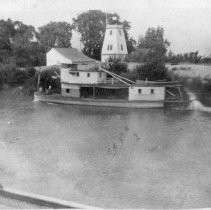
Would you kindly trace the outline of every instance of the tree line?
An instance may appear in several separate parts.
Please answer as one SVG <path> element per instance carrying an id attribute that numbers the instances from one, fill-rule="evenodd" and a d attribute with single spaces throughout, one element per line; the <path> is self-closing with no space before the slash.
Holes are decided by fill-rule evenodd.
<path id="1" fill-rule="evenodd" d="M 211 63 L 211 59 L 207 57 L 203 57 L 200 55 L 199 55 L 198 51 L 185 53 L 181 54 L 175 54 L 171 51 L 169 51 L 167 56 L 166 57 L 166 62 L 168 62 L 172 64 L 176 64 L 184 62 L 192 63 L 196 64 L 201 63 Z"/>
<path id="2" fill-rule="evenodd" d="M 167 56 L 167 49 L 170 45 L 169 41 L 164 38 L 164 29 L 161 27 L 154 28 L 152 27 L 148 28 L 144 36 L 140 36 L 137 41 L 128 34 L 131 27 L 130 22 L 126 20 L 121 21 L 120 16 L 116 13 L 108 13 L 98 10 L 88 10 L 88 11 L 80 13 L 77 17 L 72 19 L 72 24 L 65 22 L 51 22 L 40 27 L 36 31 L 35 26 L 27 25 L 20 21 L 14 21 L 10 19 L 4 20 L 0 20 L 0 64 L 13 64 L 18 67 L 41 66 L 46 64 L 45 57 L 48 50 L 54 47 L 71 47 L 72 34 L 73 30 L 77 31 L 81 36 L 81 41 L 84 46 L 82 50 L 84 54 L 94 59 L 100 60 L 104 36 L 107 22 L 111 24 L 122 24 L 126 40 L 127 47 L 129 55 L 126 57 L 126 61 L 143 62 L 147 62 L 155 60 L 165 60 L 165 62 L 177 63 L 178 62 L 188 62 L 195 63 L 206 62 L 207 60 L 202 58 L 197 52 L 199 51 L 175 55 L 170 51 Z"/>
<path id="3" fill-rule="evenodd" d="M 75 30 L 79 32 L 81 36 L 81 40 L 84 46 L 83 53 L 92 58 L 99 60 L 105 31 L 106 21 L 112 24 L 123 24 L 128 50 L 128 52 L 134 51 L 134 46 L 135 40 L 131 37 L 130 37 L 128 32 L 131 26 L 129 22 L 125 20 L 120 23 L 120 16 L 116 13 L 106 13 L 99 10 L 90 10 L 80 14 L 74 19 L 72 24 L 65 22 L 52 22 L 40 27 L 36 31 L 34 26 L 27 25 L 20 21 L 14 21 L 10 19 L 4 20 L 0 20 L 0 64 L 13 64 L 19 67 L 36 66 L 40 66 L 45 65 L 45 55 L 48 50 L 54 47 L 71 47 L 72 30 Z"/>
<path id="4" fill-rule="evenodd" d="M 54 47 L 71 47 L 72 30 L 75 30 L 80 33 L 83 46 L 83 53 L 92 58 L 100 60 L 104 36 L 107 22 L 111 24 L 122 24 L 124 32 L 129 55 L 126 57 L 126 61 L 131 61 L 142 62 L 142 56 L 145 63 L 145 66 L 136 69 L 132 76 L 135 79 L 145 79 L 148 75 L 150 79 L 162 79 L 163 75 L 165 75 L 166 69 L 164 64 L 165 60 L 165 57 L 169 44 L 168 40 L 164 39 L 164 29 L 161 27 L 153 28 L 149 28 L 144 36 L 139 38 L 137 42 L 128 34 L 131 27 L 130 22 L 126 20 L 122 21 L 117 13 L 106 13 L 99 10 L 89 10 L 80 14 L 74 19 L 72 24 L 65 22 L 52 22 L 40 27 L 36 31 L 33 26 L 25 24 L 19 21 L 5 20 L 0 20 L 0 73 L 5 74 L 5 72 L 10 72 L 11 76 L 4 77 L 3 81 L 13 81 L 13 83 L 21 83 L 15 79 L 11 79 L 14 75 L 11 70 L 15 67 L 23 67 L 42 66 L 46 63 L 45 59 L 47 51 Z M 120 74 L 130 74 L 127 70 L 127 66 L 114 59 L 110 66 L 110 70 Z M 23 79 L 28 77 L 22 72 L 17 70 L 17 74 L 20 74 Z M 150 75 L 149 68 L 152 69 L 152 74 Z M 154 74 L 158 76 L 153 77 Z M 160 73 L 154 71 L 156 71 L 162 72 Z"/>

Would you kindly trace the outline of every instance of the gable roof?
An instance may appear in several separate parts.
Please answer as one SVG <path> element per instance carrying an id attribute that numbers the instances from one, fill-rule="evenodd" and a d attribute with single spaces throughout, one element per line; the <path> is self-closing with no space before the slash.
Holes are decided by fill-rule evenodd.
<path id="1" fill-rule="evenodd" d="M 96 60 L 92 59 L 85 55 L 81 52 L 80 53 L 77 49 L 73 48 L 52 48 L 51 50 L 53 49 L 63 56 L 70 60 L 74 63 L 89 62 L 97 62 Z"/>

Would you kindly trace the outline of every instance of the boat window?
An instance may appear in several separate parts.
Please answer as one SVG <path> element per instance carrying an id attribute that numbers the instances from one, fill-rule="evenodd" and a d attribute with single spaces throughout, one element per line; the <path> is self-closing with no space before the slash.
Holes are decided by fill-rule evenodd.
<path id="1" fill-rule="evenodd" d="M 70 89 L 66 89 L 66 93 L 70 93 Z"/>
<path id="2" fill-rule="evenodd" d="M 90 77 L 90 73 L 87 73 L 87 77 Z"/>
<path id="3" fill-rule="evenodd" d="M 154 94 L 154 89 L 151 89 L 151 94 Z"/>
<path id="4" fill-rule="evenodd" d="M 110 35 L 112 35 L 112 30 L 110 30 Z"/>
<path id="5" fill-rule="evenodd" d="M 76 76 L 79 77 L 79 72 L 78 73 L 77 71 Z"/>
<path id="6" fill-rule="evenodd" d="M 138 89 L 138 93 L 141 94 L 142 93 L 142 89 Z"/>

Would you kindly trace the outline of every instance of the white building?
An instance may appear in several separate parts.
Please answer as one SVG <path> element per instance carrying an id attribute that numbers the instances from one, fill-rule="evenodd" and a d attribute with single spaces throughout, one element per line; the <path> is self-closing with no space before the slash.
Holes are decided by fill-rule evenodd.
<path id="1" fill-rule="evenodd" d="M 122 59 L 128 54 L 126 43 L 125 36 L 122 25 L 111 25 L 107 24 L 106 29 L 103 45 L 101 53 L 101 60 L 102 62 L 106 62 L 107 61 L 109 57 L 114 57 Z"/>

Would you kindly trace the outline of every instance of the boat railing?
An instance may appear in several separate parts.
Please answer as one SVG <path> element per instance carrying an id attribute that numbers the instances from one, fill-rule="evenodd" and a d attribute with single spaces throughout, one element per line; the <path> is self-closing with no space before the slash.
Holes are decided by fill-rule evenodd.
<path id="1" fill-rule="evenodd" d="M 120 84 L 122 83 L 118 80 L 114 78 L 110 78 L 112 79 L 108 79 L 98 82 L 101 84 L 106 84 L 111 85 Z"/>

